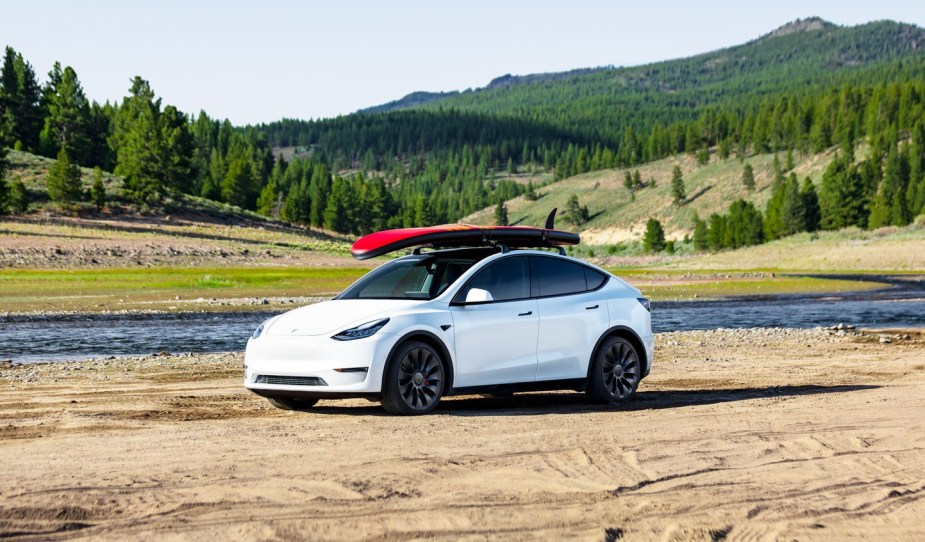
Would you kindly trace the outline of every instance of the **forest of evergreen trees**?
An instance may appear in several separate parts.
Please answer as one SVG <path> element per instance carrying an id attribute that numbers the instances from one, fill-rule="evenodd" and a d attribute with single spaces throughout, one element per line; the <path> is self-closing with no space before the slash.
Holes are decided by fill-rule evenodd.
<path id="1" fill-rule="evenodd" d="M 503 176 L 516 171 L 548 171 L 558 179 L 598 169 L 630 166 L 681 153 L 725 160 L 765 152 L 811 154 L 838 146 L 839 156 L 826 171 L 818 191 L 777 168 L 773 198 L 763 213 L 747 202 L 736 202 L 727 214 L 695 220 L 695 244 L 708 250 L 739 246 L 815 228 L 868 227 L 909 224 L 925 207 L 925 55 L 890 60 L 845 77 L 827 76 L 806 85 L 809 75 L 799 61 L 779 54 L 773 84 L 754 92 L 744 92 L 744 78 L 729 89 L 709 87 L 720 99 L 688 102 L 684 96 L 652 92 L 651 102 L 635 110 L 575 99 L 570 106 L 528 107 L 537 97 L 520 96 L 522 106 L 498 113 L 460 109 L 411 110 L 355 114 L 319 121 L 284 120 L 259 126 L 237 127 L 201 112 L 192 116 L 161 102 L 147 81 L 136 76 L 122 102 L 100 104 L 87 98 L 74 69 L 56 64 L 42 84 L 24 56 L 7 46 L 0 69 L 0 146 L 32 152 L 61 161 L 49 183 L 49 197 L 65 201 L 91 198 L 80 188 L 80 167 L 98 167 L 125 177 L 124 200 L 152 205 L 176 193 L 197 195 L 292 222 L 356 235 L 380 229 L 448 222 L 531 190 Z M 0 181 L 0 210 L 21 210 L 29 196 L 16 182 Z M 705 77 L 692 72 L 690 60 L 647 67 L 668 73 L 678 81 Z M 299 147 L 307 152 L 288 162 L 274 155 L 275 147 Z M 545 92 L 559 83 L 573 89 L 571 79 L 544 83 Z M 854 159 L 859 143 L 867 144 L 865 160 Z"/>

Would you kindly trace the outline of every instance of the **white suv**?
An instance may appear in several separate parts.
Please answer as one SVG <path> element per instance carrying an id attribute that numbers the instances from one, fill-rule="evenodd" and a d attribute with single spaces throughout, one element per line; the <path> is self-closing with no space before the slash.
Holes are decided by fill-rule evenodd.
<path id="1" fill-rule="evenodd" d="M 260 324 L 247 344 L 244 386 L 285 410 L 309 408 L 320 399 L 358 397 L 377 399 L 392 414 L 423 414 L 434 410 L 443 395 L 476 394 L 506 395 L 520 391 L 571 389 L 585 392 L 594 402 L 617 403 L 631 397 L 651 367 L 653 348 L 649 303 L 637 289 L 602 269 L 573 258 L 539 250 L 508 250 L 502 247 L 480 247 L 420 252 L 393 260 L 368 273 L 334 299 L 288 312 Z"/>

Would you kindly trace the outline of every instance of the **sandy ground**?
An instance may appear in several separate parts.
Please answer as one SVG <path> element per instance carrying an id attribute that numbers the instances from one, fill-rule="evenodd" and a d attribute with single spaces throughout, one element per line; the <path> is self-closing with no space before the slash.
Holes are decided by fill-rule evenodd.
<path id="1" fill-rule="evenodd" d="M 362 400 L 324 402 L 305 414 L 277 410 L 240 387 L 241 354 L 152 357 L 0 368 L 0 539 L 451 539 L 724 540 L 925 539 L 925 343 L 916 335 L 882 344 L 876 337 L 821 330 L 720 331 L 659 334 L 656 365 L 633 402 L 615 409 L 590 406 L 576 393 L 526 394 L 509 399 L 448 398 L 434 415 L 415 418 L 388 417 L 377 406 Z"/>

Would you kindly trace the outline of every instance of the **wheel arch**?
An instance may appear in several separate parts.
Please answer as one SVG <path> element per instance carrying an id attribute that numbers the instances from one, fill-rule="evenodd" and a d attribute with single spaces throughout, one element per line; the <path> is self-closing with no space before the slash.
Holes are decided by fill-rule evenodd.
<path id="1" fill-rule="evenodd" d="M 439 354 L 446 365 L 445 369 L 447 373 L 447 382 L 443 394 L 447 395 L 453 386 L 455 370 L 449 350 L 442 340 L 435 334 L 426 330 L 416 330 L 408 333 L 400 338 L 394 345 L 389 352 L 386 362 L 386 368 L 393 360 L 394 354 L 401 346 L 409 341 L 420 341 L 436 349 Z M 383 370 L 383 383 L 385 378 L 386 370 Z"/>
<path id="2" fill-rule="evenodd" d="M 643 377 L 648 374 L 649 363 L 646 350 L 643 342 L 636 332 L 630 327 L 622 325 L 618 325 L 612 327 L 605 331 L 597 341 L 592 351 L 591 358 L 589 362 L 586 377 L 586 383 L 590 378 L 592 369 L 594 365 L 594 359 L 598 352 L 603 342 L 612 337 L 619 337 L 628 340 L 636 350 L 645 370 Z"/>

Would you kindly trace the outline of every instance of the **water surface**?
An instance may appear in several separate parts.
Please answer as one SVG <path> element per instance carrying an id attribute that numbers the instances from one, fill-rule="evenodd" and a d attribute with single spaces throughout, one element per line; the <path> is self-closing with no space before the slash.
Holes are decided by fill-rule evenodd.
<path id="1" fill-rule="evenodd" d="M 189 352 L 200 353 L 243 350 L 249 336 L 260 322 L 280 312 L 245 312 L 158 314 L 91 314 L 60 316 L 12 316 L 0 318 L 0 360 L 9 359 L 18 362 L 52 361 L 112 356 L 140 355 L 158 352 L 182 353 Z M 702 329 L 756 327 L 789 327 L 806 328 L 844 323 L 867 328 L 903 327 L 925 327 L 925 280 L 921 277 L 851 277 L 890 283 L 890 289 L 842 294 L 753 296 L 713 301 L 653 302 L 652 326 L 656 332 Z"/>

